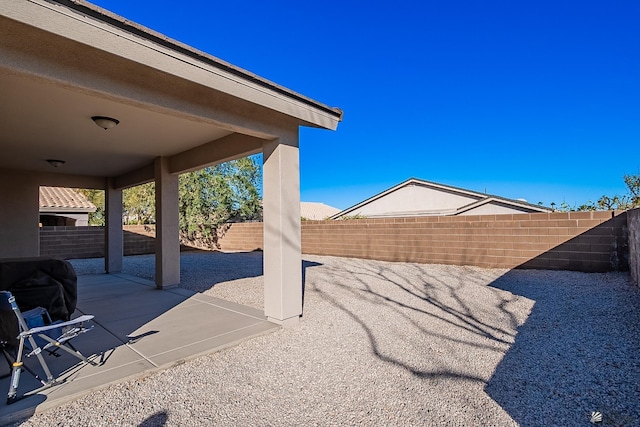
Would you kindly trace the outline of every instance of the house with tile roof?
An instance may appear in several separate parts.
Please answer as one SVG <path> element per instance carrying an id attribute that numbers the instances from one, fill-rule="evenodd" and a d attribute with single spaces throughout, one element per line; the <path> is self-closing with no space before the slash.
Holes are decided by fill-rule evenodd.
<path id="1" fill-rule="evenodd" d="M 372 218 L 422 216 L 487 215 L 544 212 L 551 212 L 552 208 L 531 204 L 523 200 L 511 199 L 414 178 L 411 178 L 370 198 L 363 201 L 332 216 L 331 219 L 343 219 L 350 216 L 360 216 Z"/>
<path id="2" fill-rule="evenodd" d="M 59 187 L 41 186 L 39 192 L 39 201 L 40 223 L 43 226 L 88 226 L 88 213 L 96 211 L 96 206 L 92 203 L 81 193 L 70 188 Z"/>

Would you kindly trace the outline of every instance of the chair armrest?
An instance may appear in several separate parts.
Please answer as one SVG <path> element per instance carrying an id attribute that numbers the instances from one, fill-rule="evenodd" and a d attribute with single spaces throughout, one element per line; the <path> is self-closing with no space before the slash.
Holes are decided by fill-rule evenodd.
<path id="1" fill-rule="evenodd" d="M 33 328 L 26 331 L 21 332 L 19 337 L 25 337 L 30 335 L 42 333 L 54 329 L 61 328 L 78 324 L 92 319 L 95 317 L 92 315 L 84 315 L 66 322 L 64 322 L 51 324 L 46 326 Z"/>

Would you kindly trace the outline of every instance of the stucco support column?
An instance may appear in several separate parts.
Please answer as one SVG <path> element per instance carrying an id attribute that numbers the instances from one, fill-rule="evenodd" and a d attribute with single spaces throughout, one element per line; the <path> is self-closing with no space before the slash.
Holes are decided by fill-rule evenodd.
<path id="1" fill-rule="evenodd" d="M 296 130 L 273 141 L 265 142 L 263 146 L 263 207 L 264 229 L 264 276 L 265 314 L 270 321 L 288 326 L 297 323 L 302 312 L 301 226 L 300 209 L 299 162 L 298 134 Z"/>
<path id="2" fill-rule="evenodd" d="M 0 171 L 0 258 L 36 257 L 40 255 L 39 203 L 39 184 L 27 175 L 17 174 L 12 171 Z"/>
<path id="3" fill-rule="evenodd" d="M 180 282 L 180 255 L 179 232 L 179 215 L 178 210 L 179 204 L 178 181 L 178 175 L 170 175 L 169 170 L 169 158 L 160 157 L 155 160 L 155 171 L 156 227 L 156 247 L 155 280 L 157 289 L 165 289 L 178 286 Z"/>
<path id="4" fill-rule="evenodd" d="M 105 217 L 106 221 L 105 238 L 105 271 L 108 273 L 114 273 L 122 271 L 123 259 L 123 231 L 122 220 L 123 202 L 122 189 L 118 189 L 114 188 L 112 179 L 109 179 L 106 186 L 105 193 Z"/>

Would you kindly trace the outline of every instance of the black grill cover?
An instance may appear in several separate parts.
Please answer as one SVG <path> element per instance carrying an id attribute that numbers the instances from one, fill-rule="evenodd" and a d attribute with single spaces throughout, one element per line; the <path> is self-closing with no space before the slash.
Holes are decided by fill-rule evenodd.
<path id="1" fill-rule="evenodd" d="M 57 259 L 38 257 L 40 258 L 24 258 L 5 260 L 0 260 L 0 290 L 9 290 L 15 297 L 18 305 L 22 312 L 37 307 L 43 307 L 48 311 L 53 321 L 59 320 L 67 321 L 75 310 L 77 302 L 77 275 L 69 262 Z"/>

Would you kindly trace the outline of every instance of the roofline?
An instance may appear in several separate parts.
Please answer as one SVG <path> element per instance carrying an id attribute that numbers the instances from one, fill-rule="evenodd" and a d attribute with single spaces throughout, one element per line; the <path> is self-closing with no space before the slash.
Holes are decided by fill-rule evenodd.
<path id="1" fill-rule="evenodd" d="M 550 212 L 554 210 L 544 206 L 536 205 L 514 199 L 511 199 L 489 194 L 476 192 L 474 191 L 452 186 L 441 184 L 412 177 L 404 181 L 365 200 L 342 211 L 330 217 L 330 219 L 337 219 L 342 216 L 346 215 L 360 207 L 384 196 L 398 189 L 411 183 L 416 183 L 464 194 L 474 197 L 478 197 L 479 200 L 457 210 L 456 212 L 462 212 L 467 206 L 471 206 L 479 202 L 494 200 L 503 202 L 544 212 Z"/>
<path id="2" fill-rule="evenodd" d="M 477 201 L 461 207 L 457 209 L 455 213 L 456 215 L 484 205 L 489 204 L 492 202 L 496 202 L 509 205 L 531 210 L 536 211 L 540 213 L 551 212 L 552 209 L 542 206 L 537 205 L 533 205 L 527 202 L 523 202 L 516 199 L 509 199 L 496 196 L 489 196 Z"/>
<path id="3" fill-rule="evenodd" d="M 95 207 L 91 208 L 91 207 L 78 208 L 66 207 L 56 207 L 48 206 L 46 207 L 40 207 L 39 212 L 53 213 L 57 212 L 64 213 L 86 213 L 95 212 L 97 208 Z"/>
<path id="4" fill-rule="evenodd" d="M 331 107 L 300 94 L 222 60 L 164 35 L 132 21 L 127 20 L 121 16 L 83 0 L 47 0 L 66 7 L 142 38 L 189 57 L 205 63 L 218 69 L 249 81 L 257 85 L 275 92 L 322 111 L 332 116 L 338 121 L 342 121 L 343 111 L 335 107 Z"/>

